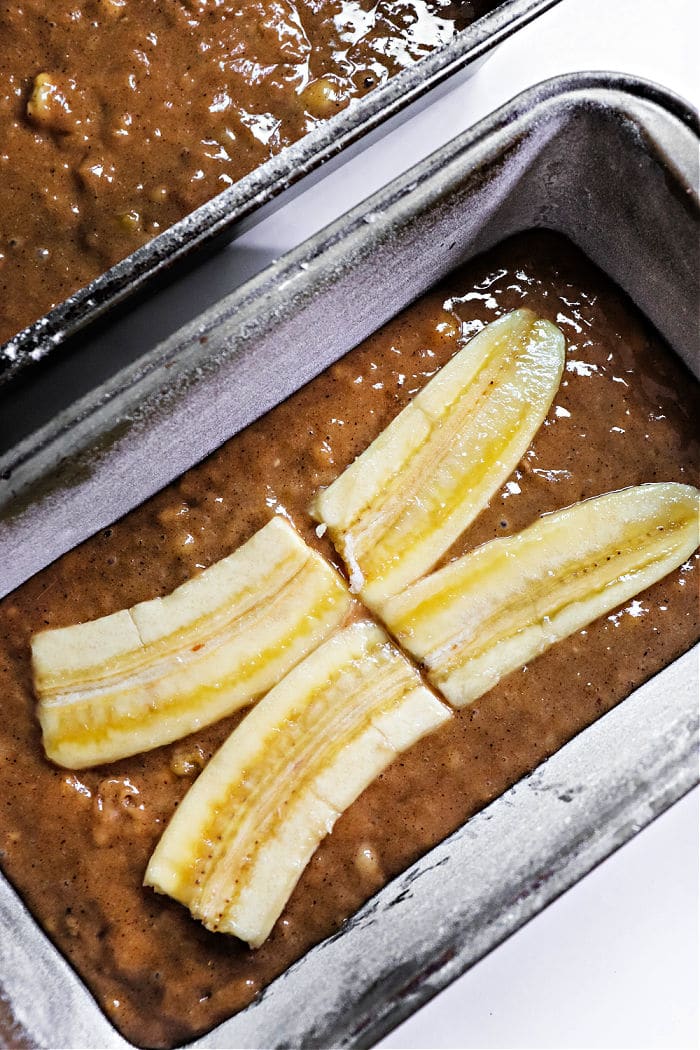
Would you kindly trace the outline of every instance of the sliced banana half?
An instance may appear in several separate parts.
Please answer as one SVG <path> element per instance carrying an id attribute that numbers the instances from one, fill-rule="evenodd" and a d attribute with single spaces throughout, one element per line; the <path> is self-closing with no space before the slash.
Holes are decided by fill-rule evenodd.
<path id="1" fill-rule="evenodd" d="M 32 637 L 32 669 L 44 744 L 48 757 L 63 767 L 80 768 L 112 761 L 174 741 L 247 705 L 269 689 L 346 620 L 352 601 L 344 581 L 282 518 L 274 518 L 239 549 L 167 595 L 88 623 L 38 633 Z"/>
<path id="2" fill-rule="evenodd" d="M 338 632 L 295 668 L 248 714 L 218 751 L 178 807 L 148 865 L 144 883 L 184 904 L 208 929 L 233 934 L 255 948 L 265 941 L 315 850 L 341 814 L 399 753 L 450 718 L 449 709 L 422 684 L 419 674 L 376 625 L 363 621 Z"/>
<path id="3" fill-rule="evenodd" d="M 590 499 L 543 517 L 519 534 L 489 542 L 419 582 L 384 605 L 383 619 L 400 643 L 422 663 L 432 684 L 457 708 L 469 704 L 493 687 L 503 676 L 524 665 L 553 644 L 586 626 L 680 566 L 697 549 L 700 493 L 688 485 L 665 483 L 632 487 Z"/>
<path id="4" fill-rule="evenodd" d="M 519 462 L 546 416 L 560 382 L 565 358 L 565 340 L 559 328 L 523 308 L 492 322 L 459 351 L 340 477 L 317 496 L 310 512 L 325 525 L 349 572 L 351 586 L 373 610 L 429 571 L 480 512 Z"/>

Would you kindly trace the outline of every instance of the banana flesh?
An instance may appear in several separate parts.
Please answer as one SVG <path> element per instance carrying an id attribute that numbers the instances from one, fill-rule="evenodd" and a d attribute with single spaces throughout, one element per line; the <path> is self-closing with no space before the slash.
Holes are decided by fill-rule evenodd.
<path id="1" fill-rule="evenodd" d="M 266 939 L 318 844 L 331 830 L 338 817 L 400 752 L 451 717 L 449 709 L 424 686 L 417 672 L 375 624 L 360 621 L 336 633 L 295 668 L 255 706 L 218 751 L 178 807 L 149 862 L 144 883 L 180 901 L 211 930 L 233 934 L 256 948 Z"/>
<path id="2" fill-rule="evenodd" d="M 205 768 L 176 811 L 149 862 L 143 883 L 185 905 L 208 929 L 237 936 L 255 949 L 266 940 L 312 855 L 340 816 L 397 755 L 450 718 L 451 713 L 382 629 L 368 620 L 345 627 L 355 603 L 342 578 L 278 516 L 239 549 L 172 593 L 86 624 L 38 633 L 32 640 L 32 667 L 46 754 L 57 764 L 75 769 L 101 764 L 170 743 L 262 697 Z M 549 647 L 627 600 L 683 563 L 697 547 L 700 492 L 676 483 L 646 485 L 607 494 L 543 517 L 517 535 L 494 541 L 426 576 L 513 470 L 546 416 L 561 379 L 566 344 L 559 328 L 520 309 L 490 324 L 448 363 L 373 443 L 314 503 L 312 514 L 324 525 L 349 570 L 351 584 L 406 651 L 422 662 L 429 684 L 455 707 L 466 706 Z"/>
<path id="3" fill-rule="evenodd" d="M 88 623 L 37 633 L 32 640 L 32 667 L 44 744 L 48 757 L 61 766 L 79 768 L 109 762 L 174 741 L 229 714 L 260 696 L 342 624 L 353 602 L 342 579 L 281 517 L 275 517 L 243 546 L 163 598 L 158 598 Z"/>
<path id="4" fill-rule="evenodd" d="M 528 663 L 545 649 L 615 608 L 683 564 L 698 546 L 699 491 L 687 485 L 665 483 L 632 487 L 587 500 L 543 517 L 519 534 L 491 541 L 444 567 L 385 604 L 382 619 L 403 647 L 421 661 L 433 686 L 457 708 L 475 701 L 508 673 Z"/>
<path id="5" fill-rule="evenodd" d="M 310 512 L 328 527 L 329 535 L 348 568 L 352 590 L 373 610 L 430 570 L 478 514 L 516 466 L 546 416 L 561 379 L 565 353 L 565 339 L 557 327 L 523 308 L 494 321 L 457 353 L 363 453 L 329 487 L 318 495 Z"/>

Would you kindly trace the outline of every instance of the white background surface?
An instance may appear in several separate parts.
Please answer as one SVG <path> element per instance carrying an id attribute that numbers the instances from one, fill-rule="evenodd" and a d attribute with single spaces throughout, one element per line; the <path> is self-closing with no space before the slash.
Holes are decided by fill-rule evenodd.
<path id="1" fill-rule="evenodd" d="M 383 1041 L 381 1048 L 630 1048 L 684 1048 L 698 1045 L 698 791 L 677 805 Z M 592 69 L 622 70 L 655 80 L 700 103 L 700 4 L 695 0 L 565 0 L 557 7 L 504 44 L 471 79 L 241 238 L 231 249 L 240 257 L 241 248 L 260 264 L 281 254 L 524 88 L 558 73 Z"/>

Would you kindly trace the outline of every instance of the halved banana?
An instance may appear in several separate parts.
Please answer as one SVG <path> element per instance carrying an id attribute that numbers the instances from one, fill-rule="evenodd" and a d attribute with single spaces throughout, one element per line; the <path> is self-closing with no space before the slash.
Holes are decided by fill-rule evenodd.
<path id="1" fill-rule="evenodd" d="M 516 466 L 545 417 L 559 385 L 564 363 L 565 339 L 557 327 L 523 308 L 494 321 L 457 353 L 363 453 L 329 487 L 318 495 L 310 512 L 328 527 L 329 535 L 348 567 L 352 589 L 373 609 L 429 571 L 477 515 Z"/>
<path id="2" fill-rule="evenodd" d="M 419 674 L 376 625 L 363 621 L 338 632 L 289 673 L 244 719 L 212 759 L 178 807 L 149 862 L 145 883 L 185 904 L 209 929 L 233 934 L 256 948 L 265 940 L 317 846 L 341 814 L 397 755 L 450 717 L 449 709 L 422 684 Z"/>
<path id="3" fill-rule="evenodd" d="M 698 546 L 699 491 L 687 485 L 668 483 L 637 486 L 592 498 L 558 512 L 547 514 L 519 534 L 487 543 L 436 572 L 385 604 L 382 618 L 399 642 L 426 666 L 429 680 L 454 706 L 469 704 L 493 687 L 501 677 L 526 664 L 549 647 L 629 599 L 682 564 Z"/>
<path id="4" fill-rule="evenodd" d="M 352 602 L 343 579 L 282 518 L 275 517 L 243 546 L 163 598 L 158 598 L 88 623 L 38 633 L 31 638 L 33 675 L 46 754 L 56 763 L 73 769 L 108 762 L 171 742 L 225 716 L 264 693 L 343 622 Z"/>

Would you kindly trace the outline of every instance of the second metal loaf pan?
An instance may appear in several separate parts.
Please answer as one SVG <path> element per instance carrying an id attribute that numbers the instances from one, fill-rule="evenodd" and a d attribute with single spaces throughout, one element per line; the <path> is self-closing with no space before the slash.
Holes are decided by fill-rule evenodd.
<path id="1" fill-rule="evenodd" d="M 492 48 L 560 0 L 505 0 L 460 33 L 447 45 L 437 49 L 292 145 L 103 274 L 0 347 L 0 387 L 21 373 L 28 377 L 39 362 L 66 350 L 65 345 L 90 325 L 168 280 L 172 275 L 247 228 L 339 163 L 434 99 L 449 79 L 469 76 Z"/>

